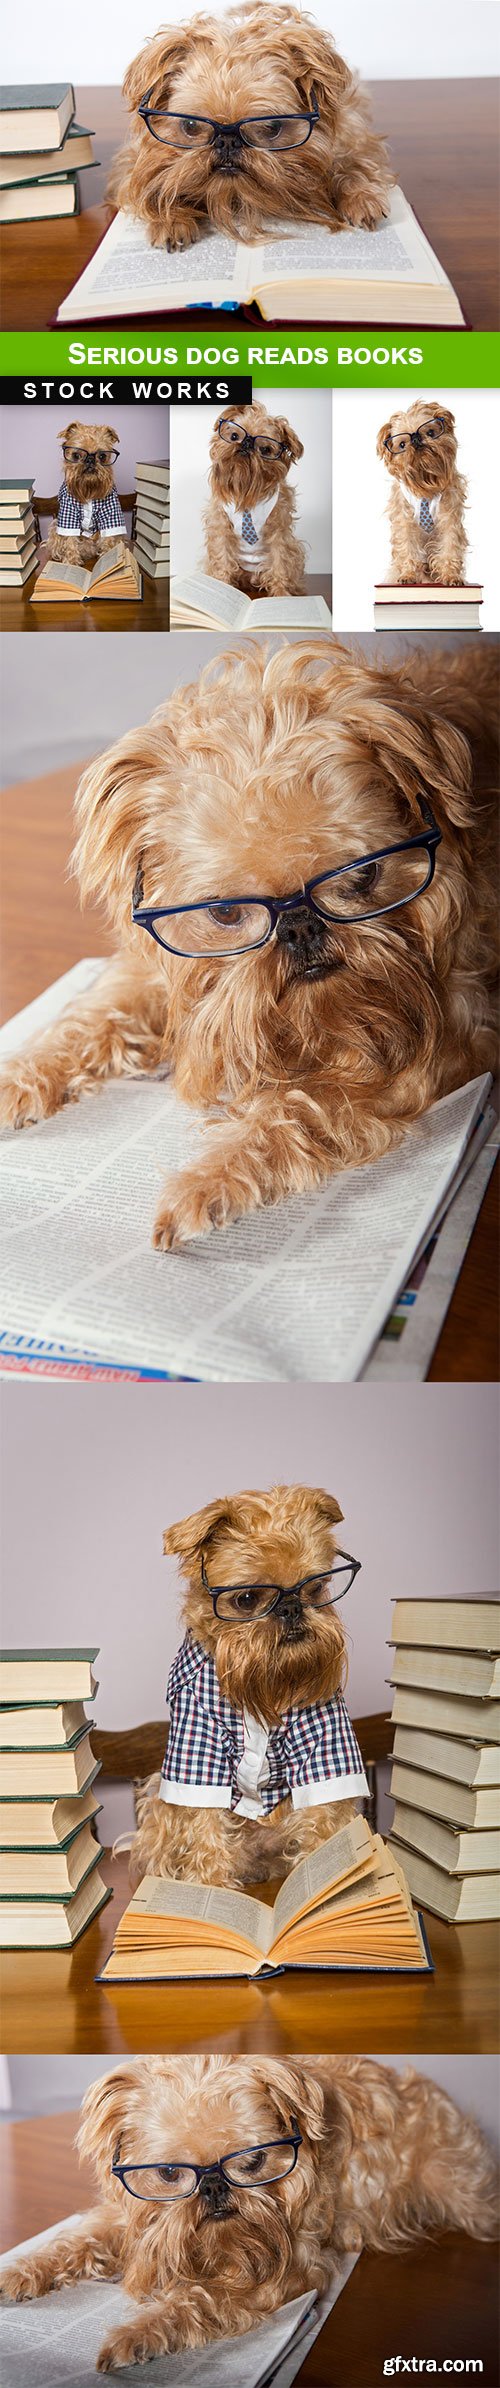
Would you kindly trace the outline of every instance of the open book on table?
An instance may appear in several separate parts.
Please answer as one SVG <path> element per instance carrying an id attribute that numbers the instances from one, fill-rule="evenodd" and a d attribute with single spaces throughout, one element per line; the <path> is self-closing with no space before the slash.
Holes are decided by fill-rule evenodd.
<path id="1" fill-rule="evenodd" d="M 322 596 L 315 594 L 309 597 L 282 596 L 271 598 L 249 598 L 229 584 L 199 573 L 183 579 L 174 579 L 171 585 L 171 627 L 221 627 L 239 632 L 261 629 L 282 629 L 295 628 L 332 630 L 331 613 Z"/>
<path id="2" fill-rule="evenodd" d="M 238 307 L 255 302 L 264 320 L 379 323 L 462 327 L 464 319 L 458 298 L 401 190 L 393 191 L 388 219 L 374 232 L 353 228 L 333 233 L 317 224 L 304 227 L 280 225 L 259 243 L 249 245 L 227 236 L 208 232 L 186 250 L 172 253 L 151 245 L 144 227 L 129 214 L 118 213 L 91 261 L 57 311 L 56 324 L 147 315 L 196 306 Z"/>
<path id="3" fill-rule="evenodd" d="M 133 552 L 117 541 L 100 556 L 91 570 L 75 564 L 48 560 L 37 578 L 30 603 L 53 602 L 77 602 L 92 598 L 134 599 L 142 595 L 141 574 Z"/>
<path id="4" fill-rule="evenodd" d="M 401 1868 L 360 1815 L 294 1867 L 271 1907 L 245 1893 L 219 1890 L 146 1875 L 116 1929 L 113 1949 L 98 1979 L 103 1982 L 227 1976 L 266 1977 L 286 1969 L 331 1970 L 426 1971 L 432 1967 L 420 1920 L 414 1911 Z"/>
<path id="5" fill-rule="evenodd" d="M 158 1254 L 150 1244 L 162 1175 L 202 1155 L 209 1128 L 179 1101 L 167 1077 L 114 1080 L 41 1124 L 0 1137 L 0 1310 L 4 1349 L 23 1336 L 49 1350 L 63 1341 L 74 1353 L 209 1381 L 355 1380 L 362 1374 L 415 1260 L 455 1190 L 484 1130 L 490 1077 L 484 1075 L 433 1105 L 395 1149 L 375 1164 L 335 1175 L 321 1189 L 260 1210 L 179 1253 Z M 79 964 L 0 1032 L 0 1057 L 17 1050 L 90 987 L 103 964 Z"/>

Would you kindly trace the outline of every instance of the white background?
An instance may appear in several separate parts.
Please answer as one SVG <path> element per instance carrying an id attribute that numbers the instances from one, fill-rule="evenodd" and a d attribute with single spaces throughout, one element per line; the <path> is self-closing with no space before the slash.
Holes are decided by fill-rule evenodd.
<path id="1" fill-rule="evenodd" d="M 297 497 L 297 534 L 306 543 L 306 574 L 331 573 L 331 395 L 329 391 L 273 390 L 267 388 L 257 394 L 270 416 L 286 417 L 304 445 L 304 456 L 290 468 L 286 483 L 295 489 Z M 209 443 L 221 407 L 189 409 L 171 409 L 171 574 L 182 575 L 203 567 L 202 515 L 209 496 Z"/>
<path id="2" fill-rule="evenodd" d="M 348 1703 L 354 1718 L 389 1708 L 391 1603 L 397 1596 L 471 1597 L 494 1591 L 499 1577 L 495 1396 L 487 1385 L 436 1385 L 395 1387 L 296 1385 L 247 1387 L 194 1385 L 97 1387 L 48 1385 L 11 1383 L 1 1391 L 3 1463 L 3 1644 L 8 1647 L 98 1646 L 96 1720 L 105 1731 L 164 1718 L 167 1672 L 182 1636 L 178 1563 L 163 1556 L 163 1530 L 212 1498 L 247 1487 L 301 1481 L 333 1491 L 344 1513 L 341 1544 L 361 1561 L 361 1572 L 342 1607 L 349 1657 Z M 132 1793 L 106 1789 L 99 1829 L 105 1840 L 132 1824 Z"/>
<path id="3" fill-rule="evenodd" d="M 468 502 L 465 518 L 469 547 L 465 570 L 465 579 L 485 585 L 481 619 L 484 631 L 500 630 L 500 551 L 498 533 L 500 514 L 500 402 L 496 391 L 404 390 L 390 389 L 371 391 L 332 391 L 333 592 L 333 625 L 335 630 L 366 631 L 373 627 L 374 584 L 389 575 L 390 543 L 386 509 L 393 482 L 375 450 L 378 431 L 395 411 L 405 410 L 417 399 L 441 400 L 455 415 L 459 468 L 468 482 Z"/>
<path id="4" fill-rule="evenodd" d="M 347 62 L 368 78 L 460 77 L 488 75 L 499 72 L 499 10 L 496 0 L 428 0 L 376 0 L 322 0 L 315 6 L 311 2 L 309 12 L 316 23 L 329 31 Z M 120 7 L 98 0 L 85 0 L 84 10 L 67 9 L 67 0 L 48 0 L 42 9 L 38 0 L 23 0 L 23 5 L 6 11 L 3 33 L 3 77 L 5 81 L 58 79 L 93 84 L 120 84 L 127 65 L 158 27 L 187 21 L 198 12 L 181 0 L 157 0 L 157 6 L 144 7 L 144 0 L 120 0 Z M 211 0 L 211 14 L 224 15 L 221 0 Z"/>

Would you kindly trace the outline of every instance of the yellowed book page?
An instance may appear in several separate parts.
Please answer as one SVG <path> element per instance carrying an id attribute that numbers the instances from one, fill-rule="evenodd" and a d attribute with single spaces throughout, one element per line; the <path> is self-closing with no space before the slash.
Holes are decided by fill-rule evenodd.
<path id="1" fill-rule="evenodd" d="M 272 1936 L 273 1912 L 261 1902 L 242 1893 L 217 1890 L 204 1885 L 182 1883 L 167 1877 L 159 1879 L 149 1874 L 139 1886 L 126 1912 L 127 1926 L 137 1919 L 138 1926 L 147 1917 L 163 1917 L 165 1922 L 185 1920 L 215 1926 L 223 1938 L 233 1934 L 246 1941 L 254 1951 L 267 1955 Z"/>
<path id="2" fill-rule="evenodd" d="M 373 1837 L 364 1818 L 360 1815 L 312 1852 L 296 1866 L 279 1891 L 274 1908 L 272 1947 L 283 1932 L 319 1900 L 323 1899 L 334 1885 L 348 1878 L 351 1873 L 374 1862 L 374 1848 Z"/>
<path id="3" fill-rule="evenodd" d="M 64 597 L 77 599 L 85 597 L 90 586 L 91 574 L 82 567 L 57 562 L 48 562 L 39 577 L 32 595 L 32 603 L 53 596 L 56 600 L 59 589 Z"/>
<path id="4" fill-rule="evenodd" d="M 194 574 L 188 579 L 173 578 L 171 589 L 171 613 L 174 620 L 177 609 L 205 620 L 212 620 L 226 628 L 240 629 L 244 627 L 248 610 L 248 601 L 241 592 L 210 575 Z"/>

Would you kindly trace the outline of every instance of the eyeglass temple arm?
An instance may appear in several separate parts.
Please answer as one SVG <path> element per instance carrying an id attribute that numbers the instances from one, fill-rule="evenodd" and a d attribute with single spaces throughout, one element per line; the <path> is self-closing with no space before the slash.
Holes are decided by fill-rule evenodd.
<path id="1" fill-rule="evenodd" d="M 144 878 L 142 856 L 140 856 L 138 864 L 132 894 L 132 910 L 133 912 L 140 908 L 143 902 L 144 894 Z"/>

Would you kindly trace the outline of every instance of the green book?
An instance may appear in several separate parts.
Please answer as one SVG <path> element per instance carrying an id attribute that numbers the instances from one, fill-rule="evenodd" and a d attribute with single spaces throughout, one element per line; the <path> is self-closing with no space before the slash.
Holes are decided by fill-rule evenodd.
<path id="1" fill-rule="evenodd" d="M 98 1649 L 82 1647 L 63 1649 L 30 1649 L 18 1650 L 5 1648 L 0 1650 L 0 1704 L 51 1705 L 63 1701 L 93 1698 L 97 1687 L 93 1674 L 93 1664 L 98 1655 Z"/>

